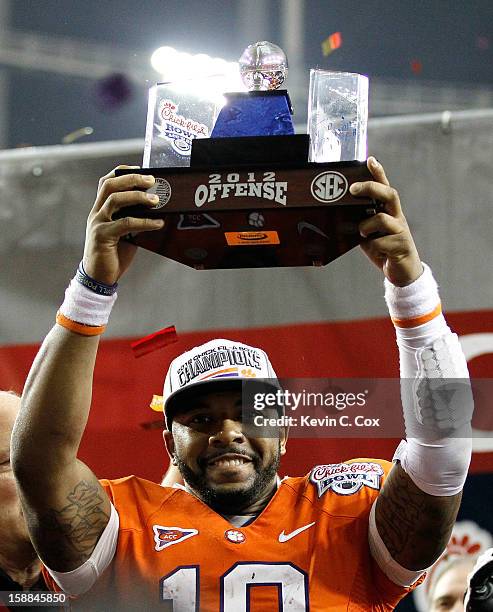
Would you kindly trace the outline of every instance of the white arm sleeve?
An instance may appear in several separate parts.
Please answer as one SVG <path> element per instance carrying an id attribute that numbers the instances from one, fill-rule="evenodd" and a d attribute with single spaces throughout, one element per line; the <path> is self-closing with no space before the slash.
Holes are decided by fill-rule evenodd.
<path id="1" fill-rule="evenodd" d="M 457 494 L 463 487 L 470 461 L 472 448 L 471 429 L 473 402 L 467 365 L 456 334 L 452 333 L 441 313 L 440 300 L 436 283 L 429 268 L 424 264 L 424 272 L 414 283 L 405 287 L 395 287 L 386 280 L 386 300 L 395 326 L 400 359 L 401 393 L 407 440 L 400 444 L 393 459 L 400 461 L 403 468 L 417 486 L 426 493 L 436 496 L 449 496 Z"/>
<path id="2" fill-rule="evenodd" d="M 428 266 L 423 264 L 424 272 L 417 280 L 405 287 L 397 287 L 385 280 L 385 298 L 395 327 L 400 360 L 401 395 L 407 439 L 402 441 L 395 452 L 394 461 L 400 461 L 402 467 L 419 489 L 433 496 L 452 496 L 460 491 L 466 478 L 472 450 L 470 424 L 473 406 L 466 360 L 461 350 L 457 335 L 451 332 L 442 314 L 437 285 Z M 369 545 L 372 556 L 389 579 L 402 586 L 411 586 L 425 570 L 417 571 L 406 570 L 392 558 L 377 530 L 374 504 L 371 510 L 369 522 Z"/>
<path id="3" fill-rule="evenodd" d="M 47 570 L 59 587 L 67 594 L 73 596 L 80 595 L 89 590 L 108 566 L 113 559 L 115 554 L 117 545 L 119 528 L 119 516 L 113 504 L 111 504 L 111 512 L 109 520 L 95 547 L 91 556 L 80 567 L 68 572 L 57 572 L 46 567 Z"/>

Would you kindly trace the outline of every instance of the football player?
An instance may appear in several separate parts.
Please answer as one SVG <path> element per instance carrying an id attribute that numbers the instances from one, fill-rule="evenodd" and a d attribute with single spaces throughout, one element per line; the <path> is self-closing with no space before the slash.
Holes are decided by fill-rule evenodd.
<path id="1" fill-rule="evenodd" d="M 155 178 L 132 173 L 117 177 L 112 172 L 100 180 L 96 201 L 89 215 L 83 261 L 68 288 L 54 326 L 43 343 L 30 371 L 13 437 L 13 463 L 32 540 L 55 585 L 74 597 L 74 608 L 93 610 L 171 609 L 175 611 L 318 610 L 389 610 L 422 579 L 424 572 L 444 550 L 454 524 L 471 455 L 470 422 L 472 408 L 465 393 L 464 405 L 438 402 L 436 391 L 450 379 L 467 379 L 467 366 L 456 335 L 451 332 L 442 314 L 437 287 L 429 268 L 421 262 L 400 204 L 398 192 L 390 186 L 381 163 L 371 156 L 367 163 L 374 180 L 351 185 L 352 194 L 375 198 L 384 204 L 384 211 L 360 223 L 363 251 L 384 274 L 386 299 L 396 330 L 403 379 L 402 400 L 407 436 L 395 453 L 394 464 L 366 458 L 316 467 L 306 477 L 278 479 L 279 458 L 286 452 L 287 434 L 281 426 L 274 437 L 252 437 L 241 419 L 241 380 L 253 377 L 276 379 L 268 357 L 263 350 L 229 340 L 213 340 L 180 356 L 171 363 L 165 382 L 165 447 L 184 478 L 184 487 L 166 488 L 136 477 L 100 482 L 76 456 L 90 408 L 93 370 L 99 341 L 116 297 L 116 285 L 133 259 L 135 246 L 120 240 L 125 234 L 162 228 L 162 221 L 126 217 L 113 221 L 112 213 L 131 204 L 156 205 L 156 198 L 145 193 Z"/>

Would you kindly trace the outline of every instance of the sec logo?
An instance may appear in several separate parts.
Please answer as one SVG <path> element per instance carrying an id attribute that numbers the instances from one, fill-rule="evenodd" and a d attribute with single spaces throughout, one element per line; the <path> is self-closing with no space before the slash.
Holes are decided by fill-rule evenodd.
<path id="1" fill-rule="evenodd" d="M 326 171 L 316 176 L 311 183 L 311 192 L 314 198 L 320 202 L 326 203 L 329 202 L 334 202 L 341 199 L 346 193 L 348 189 L 348 183 L 346 178 L 340 173 L 333 171 Z"/>

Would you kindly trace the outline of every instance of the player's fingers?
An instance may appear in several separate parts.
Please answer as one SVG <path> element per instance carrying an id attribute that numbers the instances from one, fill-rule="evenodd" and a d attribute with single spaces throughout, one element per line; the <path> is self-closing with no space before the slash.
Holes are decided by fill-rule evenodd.
<path id="1" fill-rule="evenodd" d="M 133 173 L 120 176 L 107 178 L 102 185 L 98 197 L 104 201 L 111 193 L 127 191 L 138 189 L 144 190 L 149 188 L 154 184 L 155 180 L 152 175 L 145 175 Z"/>
<path id="2" fill-rule="evenodd" d="M 141 191 L 127 191 L 111 193 L 106 199 L 96 215 L 95 219 L 102 221 L 108 221 L 112 219 L 114 213 L 127 206 L 140 204 L 152 207 L 159 203 L 159 196 Z"/>
<path id="3" fill-rule="evenodd" d="M 113 169 L 108 173 L 99 179 L 97 192 L 98 194 L 103 184 L 107 179 L 115 177 L 115 174 L 116 170 L 123 169 L 140 169 L 140 166 L 124 165 L 119 165 Z"/>
<path id="4" fill-rule="evenodd" d="M 385 185 L 390 186 L 390 184 L 386 176 L 385 170 L 375 157 L 370 156 L 367 161 L 367 166 L 373 177 L 376 181 Z"/>
<path id="5" fill-rule="evenodd" d="M 380 260 L 382 263 L 390 258 L 399 258 L 407 255 L 409 251 L 410 245 L 409 239 L 403 231 L 402 233 L 398 234 L 373 237 L 366 238 L 362 241 L 361 246 L 364 252 L 372 258 L 376 260 Z"/>
<path id="6" fill-rule="evenodd" d="M 372 198 L 382 202 L 385 207 L 385 211 L 390 215 L 395 217 L 403 215 L 400 203 L 399 195 L 396 189 L 388 185 L 373 181 L 366 181 L 364 182 L 356 182 L 351 185 L 350 190 L 351 193 L 356 196 L 364 196 Z"/>
<path id="7" fill-rule="evenodd" d="M 160 229 L 164 227 L 165 223 L 166 222 L 162 219 L 138 218 L 130 217 L 124 217 L 118 220 L 108 223 L 108 230 L 111 231 L 114 236 L 119 238 L 128 234 L 133 234 Z"/>
<path id="8" fill-rule="evenodd" d="M 145 190 L 151 188 L 155 181 L 152 175 L 131 174 L 114 177 L 109 177 L 105 179 L 100 188 L 94 205 L 92 211 L 94 213 L 100 210 L 106 200 L 112 193 L 119 192 L 137 190 Z"/>
<path id="9" fill-rule="evenodd" d="M 408 228 L 401 218 L 397 218 L 385 213 L 378 213 L 364 220 L 359 225 L 359 231 L 361 236 L 368 237 L 373 234 L 386 235 L 392 235 L 399 234 Z"/>

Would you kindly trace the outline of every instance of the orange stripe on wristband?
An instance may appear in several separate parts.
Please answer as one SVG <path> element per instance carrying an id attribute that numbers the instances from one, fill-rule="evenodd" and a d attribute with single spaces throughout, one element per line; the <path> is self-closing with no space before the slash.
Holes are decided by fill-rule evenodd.
<path id="1" fill-rule="evenodd" d="M 392 321 L 395 326 L 401 328 L 413 328 L 428 322 L 440 315 L 442 311 L 441 303 L 438 303 L 434 310 L 426 314 L 416 317 L 408 319 L 402 319 L 392 318 Z"/>
<path id="2" fill-rule="evenodd" d="M 93 336 L 100 335 L 106 330 L 106 325 L 98 326 L 92 326 L 79 323 L 71 320 L 66 317 L 59 311 L 56 316 L 56 323 L 65 328 L 71 331 L 80 335 L 87 336 Z"/>

